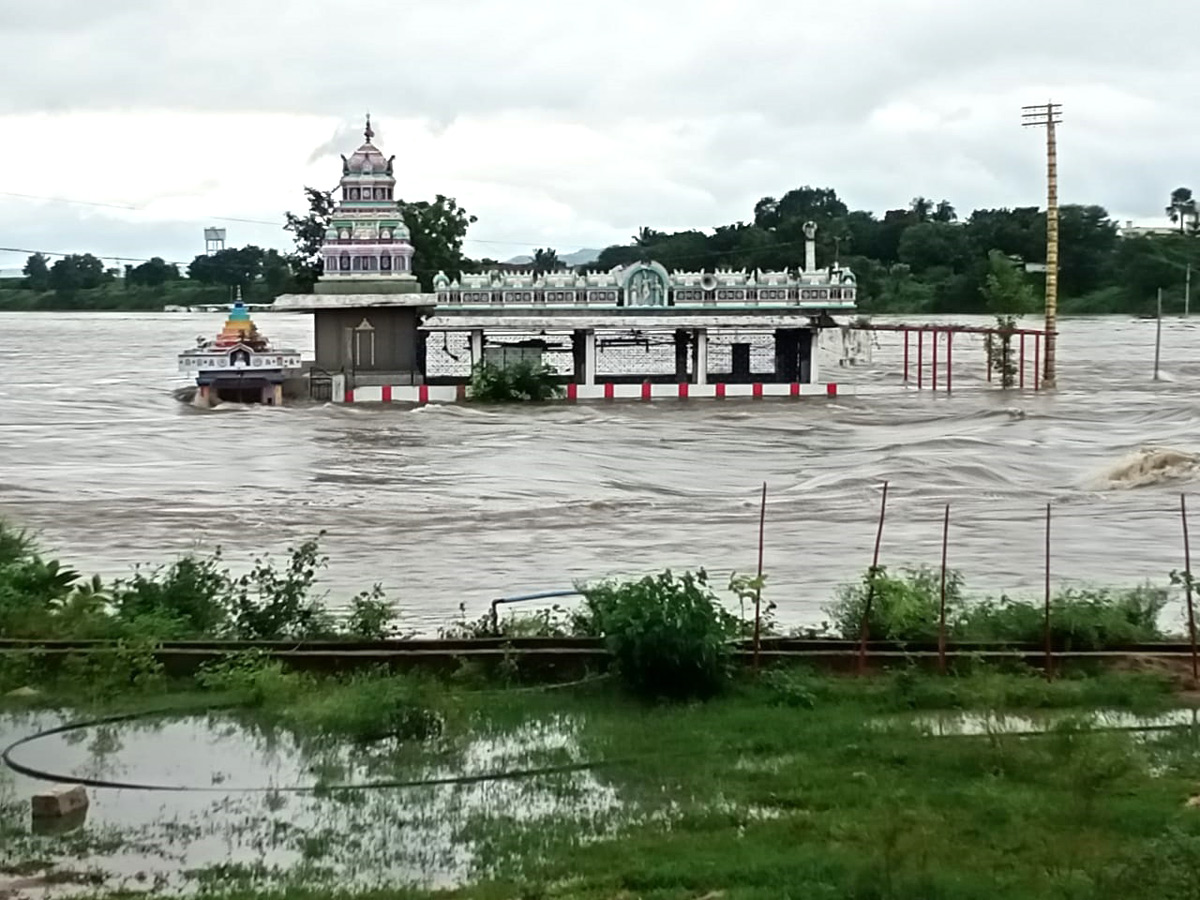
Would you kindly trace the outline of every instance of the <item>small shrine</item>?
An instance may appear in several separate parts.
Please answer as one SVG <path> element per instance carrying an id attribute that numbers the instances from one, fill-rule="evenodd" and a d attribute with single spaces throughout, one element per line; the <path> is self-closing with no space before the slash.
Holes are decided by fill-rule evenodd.
<path id="1" fill-rule="evenodd" d="M 196 347 L 180 353 L 178 359 L 179 371 L 195 378 L 196 388 L 193 404 L 208 407 L 220 402 L 259 403 L 266 405 L 283 405 L 283 382 L 300 371 L 301 355 L 299 350 L 276 348 L 259 332 L 241 299 L 236 300 L 222 329 L 214 340 L 198 338 Z"/>

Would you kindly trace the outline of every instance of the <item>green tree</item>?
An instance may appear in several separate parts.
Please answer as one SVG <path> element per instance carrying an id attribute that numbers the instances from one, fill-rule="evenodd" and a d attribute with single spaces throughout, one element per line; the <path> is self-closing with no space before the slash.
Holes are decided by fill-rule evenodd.
<path id="1" fill-rule="evenodd" d="M 290 212 L 285 213 L 286 221 L 283 229 L 292 232 L 295 250 L 287 259 L 292 271 L 296 289 L 306 293 L 310 291 L 323 272 L 323 262 L 320 251 L 336 205 L 331 191 L 323 191 L 306 186 L 304 190 L 310 211 L 305 215 L 298 216 Z"/>
<path id="2" fill-rule="evenodd" d="M 956 271 L 964 265 L 971 253 L 968 237 L 963 229 L 956 225 L 931 221 L 924 221 L 906 228 L 902 233 L 897 252 L 900 260 L 911 268 L 914 274 L 919 275 L 934 267 L 943 267 Z"/>
<path id="3" fill-rule="evenodd" d="M 26 278 L 26 283 L 29 288 L 36 291 L 44 291 L 50 288 L 50 270 L 47 258 L 42 253 L 35 253 L 28 258 L 22 271 Z"/>
<path id="4" fill-rule="evenodd" d="M 1159 288 L 1167 288 L 1181 280 L 1184 267 L 1172 258 L 1170 251 L 1173 243 L 1193 243 L 1192 239 L 1174 234 L 1169 241 L 1154 237 L 1142 236 L 1121 239 L 1118 243 L 1113 266 L 1117 282 L 1124 291 L 1128 301 L 1136 309 L 1149 308 L 1149 304 Z"/>
<path id="5" fill-rule="evenodd" d="M 933 210 L 933 202 L 922 196 L 918 196 L 913 198 L 910 202 L 909 208 L 916 223 L 920 224 L 926 222 L 929 218 Z"/>
<path id="6" fill-rule="evenodd" d="M 262 263 L 262 277 L 268 292 L 272 299 L 289 290 L 293 283 L 293 271 L 291 267 L 289 258 L 281 254 L 275 249 L 266 250 Z"/>
<path id="7" fill-rule="evenodd" d="M 930 217 L 934 222 L 943 222 L 948 223 L 957 221 L 957 213 L 953 205 L 944 199 L 937 204 Z"/>
<path id="8" fill-rule="evenodd" d="M 595 270 L 606 271 L 619 266 L 625 266 L 644 259 L 648 259 L 654 256 L 650 245 L 644 248 L 640 246 L 614 245 L 602 250 L 594 266 Z"/>
<path id="9" fill-rule="evenodd" d="M 754 224 L 766 229 L 778 229 L 789 225 L 800 226 L 807 221 L 815 221 L 820 228 L 833 218 L 844 217 L 849 211 L 833 189 L 804 186 L 789 191 L 777 200 L 772 197 L 764 197 L 756 205 L 754 211 Z"/>
<path id="10" fill-rule="evenodd" d="M 1059 226 L 1060 243 L 1059 290 L 1065 296 L 1078 297 L 1112 284 L 1114 255 L 1119 241 L 1118 227 L 1102 206 L 1065 205 L 1060 209 Z"/>
<path id="11" fill-rule="evenodd" d="M 643 247 L 647 247 L 652 245 L 665 236 L 663 233 L 651 228 L 643 226 L 639 228 L 638 233 L 634 236 L 633 241 L 636 246 Z"/>
<path id="12" fill-rule="evenodd" d="M 559 270 L 562 266 L 555 249 L 551 248 L 539 248 L 535 250 L 533 265 L 534 272 L 538 274 L 542 274 Z"/>
<path id="13" fill-rule="evenodd" d="M 404 218 L 409 229 L 414 250 L 414 268 L 425 291 L 431 291 L 433 278 L 439 270 L 455 277 L 463 270 L 464 259 L 461 248 L 468 229 L 478 218 L 470 215 L 451 198 L 438 194 L 433 202 L 423 201 L 400 203 Z"/>
<path id="14" fill-rule="evenodd" d="M 252 245 L 241 248 L 227 248 L 208 255 L 198 255 L 188 267 L 188 278 L 203 284 L 224 285 L 231 288 L 239 287 L 244 291 L 248 291 L 251 285 L 261 272 L 264 256 L 262 249 Z"/>
<path id="15" fill-rule="evenodd" d="M 167 263 L 160 257 L 153 257 L 148 261 L 132 268 L 127 267 L 126 283 L 130 286 L 158 287 L 169 281 L 179 280 L 180 274 L 177 265 Z"/>
<path id="16" fill-rule="evenodd" d="M 106 271 L 101 260 L 90 254 L 72 254 L 56 261 L 49 271 L 49 286 L 60 295 L 69 296 L 80 290 L 90 290 L 98 287 L 111 277 Z"/>
<path id="17" fill-rule="evenodd" d="M 1002 385 L 1007 388 L 1014 384 L 1018 367 L 1012 362 L 1011 341 L 1017 318 L 1033 310 L 1035 302 L 1033 292 L 1015 263 L 999 251 L 993 250 L 988 254 L 988 272 L 981 290 L 988 310 L 994 314 L 1000 331 L 997 337 L 988 334 L 987 343 L 989 365 L 1000 374 Z"/>
<path id="18" fill-rule="evenodd" d="M 1034 310 L 1036 303 L 1035 296 L 1018 265 L 1011 259 L 1001 252 L 993 249 L 988 255 L 988 271 L 983 285 L 981 289 L 987 310 L 996 316 L 1021 316 Z"/>
<path id="19" fill-rule="evenodd" d="M 997 250 L 1006 255 L 1018 257 L 1027 262 L 1045 262 L 1046 233 L 1044 212 L 1037 207 L 1028 207 L 975 210 L 967 220 L 964 227 L 976 255 L 984 258 L 992 250 Z"/>
<path id="20" fill-rule="evenodd" d="M 1200 215 L 1195 198 L 1191 189 L 1186 187 L 1178 187 L 1171 192 L 1169 204 L 1166 208 L 1166 212 L 1171 222 L 1178 225 L 1181 234 L 1189 229 L 1196 231 Z"/>

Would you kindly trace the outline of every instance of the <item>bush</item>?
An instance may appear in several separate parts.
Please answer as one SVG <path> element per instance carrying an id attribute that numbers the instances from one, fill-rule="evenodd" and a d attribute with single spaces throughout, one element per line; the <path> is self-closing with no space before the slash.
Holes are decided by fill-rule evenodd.
<path id="1" fill-rule="evenodd" d="M 197 676 L 198 683 L 207 690 L 232 694 L 244 703 L 257 706 L 288 701 L 303 693 L 311 686 L 312 680 L 304 674 L 288 671 L 280 661 L 270 659 L 263 651 L 252 650 L 227 655 L 219 661 L 203 665 Z"/>
<path id="2" fill-rule="evenodd" d="M 867 594 L 873 590 L 869 630 L 870 639 L 898 641 L 927 642 L 937 639 L 940 601 L 940 572 L 929 568 L 907 569 L 900 575 L 890 575 L 882 567 L 873 574 L 869 571 L 858 584 L 841 587 L 837 601 L 828 608 L 836 633 L 847 639 L 859 639 Z M 1059 649 L 1096 650 L 1124 644 L 1164 640 L 1157 621 L 1168 600 L 1168 590 L 1146 585 L 1130 589 L 1064 589 L 1051 599 L 1051 642 Z M 947 636 L 960 640 L 1040 644 L 1046 635 L 1044 603 L 1009 598 L 970 600 L 964 597 L 961 573 L 952 570 L 947 572 L 946 597 Z"/>
<path id="3" fill-rule="evenodd" d="M 396 612 L 378 585 L 352 599 L 347 621 L 341 627 L 324 608 L 323 597 L 312 595 L 317 573 L 327 560 L 319 555 L 318 538 L 289 549 L 288 564 L 278 568 L 266 556 L 256 559 L 249 573 L 236 577 L 221 565 L 220 550 L 207 557 L 186 555 L 170 565 L 148 570 L 138 567 L 130 578 L 104 585 L 98 577 L 85 582 L 78 572 L 39 554 L 28 536 L 0 522 L 0 636 L 14 638 L 86 639 L 95 638 L 148 642 L 176 639 L 310 639 L 327 637 L 384 638 L 395 635 Z"/>
<path id="4" fill-rule="evenodd" d="M 375 584 L 371 590 L 363 592 L 351 599 L 349 616 L 343 627 L 343 636 L 367 640 L 385 640 L 398 635 L 397 613 L 393 604 L 387 600 L 381 585 Z"/>
<path id="5" fill-rule="evenodd" d="M 1159 641 L 1164 637 L 1158 625 L 1158 619 L 1168 600 L 1167 589 L 1144 586 L 1122 590 L 1100 589 L 1067 589 L 1052 597 L 1050 615 L 1051 642 L 1060 649 L 1097 650 L 1124 644 Z M 963 629 L 971 639 L 1019 643 L 1039 643 L 1045 639 L 1045 604 L 1002 597 L 998 600 L 972 605 L 966 612 Z"/>
<path id="6" fill-rule="evenodd" d="M 434 703 L 434 690 L 424 681 L 392 675 L 384 671 L 358 673 L 341 678 L 317 679 L 310 675 L 288 671 L 282 663 L 270 659 L 260 650 L 231 654 L 219 662 L 203 666 L 197 680 L 205 689 L 232 695 L 242 702 L 256 707 L 269 716 L 306 734 L 334 734 L 368 742 L 385 738 L 424 739 L 441 734 L 443 720 Z"/>
<path id="7" fill-rule="evenodd" d="M 318 554 L 318 539 L 311 539 L 290 550 L 287 568 L 279 572 L 265 556 L 256 559 L 250 572 L 234 581 L 232 605 L 236 635 L 241 639 L 275 640 L 287 638 L 308 639 L 332 636 L 336 630 L 334 622 L 318 600 L 308 598 L 318 570 L 326 565 L 328 559 Z"/>
<path id="8" fill-rule="evenodd" d="M 642 696 L 678 699 L 709 696 L 719 691 L 730 677 L 731 657 L 730 640 L 738 634 L 738 620 L 722 608 L 708 585 L 707 574 L 703 570 L 675 577 L 670 571 L 631 582 L 610 582 L 583 588 L 592 633 L 604 636 L 613 655 L 620 676 L 629 689 Z"/>
<path id="9" fill-rule="evenodd" d="M 557 371 L 547 364 L 522 361 L 503 367 L 484 362 L 476 365 L 472 372 L 468 393 L 472 400 L 494 403 L 528 401 L 544 401 L 562 396 L 563 388 L 559 383 Z"/>
<path id="10" fill-rule="evenodd" d="M 898 575 L 889 575 L 885 567 L 878 567 L 874 572 L 868 571 L 858 584 L 842 586 L 839 590 L 837 600 L 826 609 L 838 634 L 845 639 L 857 639 L 861 636 L 862 620 L 868 596 L 871 595 L 871 613 L 868 620 L 870 638 L 875 640 L 906 641 L 935 641 L 939 632 L 941 579 L 940 571 L 925 567 L 904 570 Z M 946 586 L 946 613 L 948 634 L 955 634 L 965 603 L 962 593 L 963 578 L 958 571 L 947 571 Z"/>
<path id="11" fill-rule="evenodd" d="M 231 610 L 229 605 L 230 583 L 228 572 L 219 568 L 220 550 L 207 559 L 187 555 L 169 566 L 147 573 L 139 568 L 128 581 L 118 583 L 114 586 L 117 616 L 128 623 L 138 621 L 156 624 L 164 638 L 182 638 L 194 636 L 223 636 L 231 630 Z"/>

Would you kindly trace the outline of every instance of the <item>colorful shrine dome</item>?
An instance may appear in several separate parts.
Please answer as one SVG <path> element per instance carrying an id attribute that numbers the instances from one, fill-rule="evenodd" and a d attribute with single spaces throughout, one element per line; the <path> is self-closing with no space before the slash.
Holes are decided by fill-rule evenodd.
<path id="1" fill-rule="evenodd" d="M 243 303 L 239 300 L 233 306 L 222 330 L 214 341 L 214 346 L 218 348 L 227 348 L 242 343 L 254 347 L 259 344 L 265 345 L 266 341 L 259 333 Z"/>

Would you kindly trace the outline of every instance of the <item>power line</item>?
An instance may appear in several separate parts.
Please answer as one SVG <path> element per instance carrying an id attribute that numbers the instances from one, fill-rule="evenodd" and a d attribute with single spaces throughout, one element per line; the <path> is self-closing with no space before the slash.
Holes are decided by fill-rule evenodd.
<path id="1" fill-rule="evenodd" d="M 145 206 L 54 197 L 0 190 L 0 196 L 66 204 L 140 212 L 148 212 Z M 778 242 L 765 247 L 716 251 L 672 257 L 678 261 L 698 260 L 775 250 L 777 248 L 803 245 L 806 241 L 799 239 L 794 241 Z M 467 236 L 464 240 L 476 244 L 522 247 L 536 247 L 546 242 L 544 238 L 533 240 L 495 240 Z M 186 221 L 218 221 L 271 226 L 283 228 L 280 222 L 228 216 L 191 217 Z M 47 251 L 29 251 L 22 250 L 13 252 L 42 252 L 46 255 L 62 256 L 72 254 L 51 253 Z M 122 257 L 106 256 L 102 258 L 118 260 Z M 0 248 L 2 252 L 11 248 Z M 620 246 L 633 248 L 628 245 L 614 245 Z M 131 259 L 127 261 L 147 261 Z"/>
<path id="2" fill-rule="evenodd" d="M 39 195 L 9 191 L 0 191 L 0 196 L 47 202 L 139 212 L 149 212 L 145 205 L 139 205 L 94 201 Z M 232 222 L 277 227 L 282 230 L 283 226 L 279 220 L 272 221 L 230 216 L 205 216 L 203 217 L 190 217 L 185 221 L 213 221 Z M 505 241 L 477 238 L 469 238 L 473 243 L 528 247 L 544 243 L 544 239 L 524 241 L 509 240 Z"/>
<path id="3" fill-rule="evenodd" d="M 65 252 L 9 247 L 0 247 L 0 253 L 6 252 L 32 255 L 37 254 L 47 257 L 62 257 L 75 256 L 84 254 L 73 252 Z M 90 253 L 99 260 L 111 260 L 115 262 L 151 262 L 149 258 L 137 258 Z M 190 263 L 180 261 L 162 260 L 176 265 L 186 265 Z"/>

